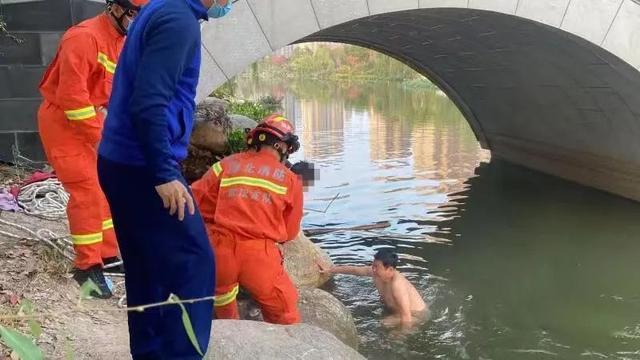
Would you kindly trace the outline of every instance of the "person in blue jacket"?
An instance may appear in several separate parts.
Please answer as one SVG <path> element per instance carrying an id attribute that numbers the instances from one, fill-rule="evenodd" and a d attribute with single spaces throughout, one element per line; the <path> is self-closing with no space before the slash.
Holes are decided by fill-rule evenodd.
<path id="1" fill-rule="evenodd" d="M 231 3 L 226 0 L 151 0 L 130 27 L 115 74 L 113 88 L 99 150 L 98 168 L 100 183 L 109 203 L 124 265 L 128 307 L 166 301 L 172 293 L 182 300 L 212 297 L 214 293 L 215 273 L 214 259 L 203 222 L 178 164 L 185 158 L 193 123 L 194 101 L 200 68 L 201 36 L 199 22 L 210 17 L 221 17 L 230 11 Z M 211 328 L 213 300 L 185 304 L 198 344 L 192 343 L 184 327 L 179 305 L 172 305 L 128 313 L 131 353 L 134 359 L 201 359 L 208 347 Z"/>

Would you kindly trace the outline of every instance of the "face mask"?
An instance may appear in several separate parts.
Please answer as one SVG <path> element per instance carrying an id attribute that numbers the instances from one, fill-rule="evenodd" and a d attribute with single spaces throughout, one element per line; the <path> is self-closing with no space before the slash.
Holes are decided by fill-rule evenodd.
<path id="1" fill-rule="evenodd" d="M 226 6 L 221 6 L 216 2 L 208 11 L 208 16 L 211 18 L 220 18 L 224 16 L 230 12 L 232 7 L 232 3 L 231 0 L 229 0 Z"/>

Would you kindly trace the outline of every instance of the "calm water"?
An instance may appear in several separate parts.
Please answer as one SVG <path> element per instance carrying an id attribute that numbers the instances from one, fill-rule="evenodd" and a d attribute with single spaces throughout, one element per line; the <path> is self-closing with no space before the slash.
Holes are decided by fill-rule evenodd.
<path id="1" fill-rule="evenodd" d="M 640 359 L 640 205 L 491 159 L 489 154 L 480 148 L 465 120 L 445 96 L 436 90 L 410 90 L 387 84 L 341 84 L 307 81 L 285 85 L 242 82 L 237 93 L 250 97 L 271 94 L 283 97 L 287 114 L 296 121 L 304 145 L 297 157 L 315 162 L 321 170 L 320 178 L 305 196 L 307 209 L 323 210 L 333 197 L 338 197 L 325 214 L 310 210 L 304 220 L 304 228 L 326 225 L 345 227 L 389 220 L 391 227 L 373 232 L 339 232 L 312 239 L 326 249 L 337 264 L 369 264 L 376 249 L 393 246 L 401 255 L 401 270 L 417 287 L 432 308 L 431 320 L 408 337 L 398 340 L 380 325 L 383 310 L 370 279 L 338 275 L 328 289 L 352 310 L 361 338 L 360 352 L 370 359 Z"/>

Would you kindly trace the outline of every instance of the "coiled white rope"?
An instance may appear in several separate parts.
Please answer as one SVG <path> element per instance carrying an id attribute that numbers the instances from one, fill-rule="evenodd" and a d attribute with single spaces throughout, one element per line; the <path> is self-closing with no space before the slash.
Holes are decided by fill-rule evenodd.
<path id="1" fill-rule="evenodd" d="M 69 195 L 64 189 L 58 178 L 50 178 L 42 181 L 32 183 L 22 187 L 17 198 L 18 205 L 23 209 L 26 214 L 36 216 L 48 220 L 59 220 L 65 218 L 66 214 L 66 207 L 69 200 Z"/>
<path id="2" fill-rule="evenodd" d="M 50 178 L 45 180 L 28 184 L 21 188 L 16 200 L 19 206 L 26 214 L 49 220 L 60 220 L 65 218 L 66 214 L 66 206 L 69 200 L 69 194 L 65 191 L 60 182 L 57 178 Z M 4 225 L 3 228 L 9 227 L 14 229 L 14 231 L 8 231 L 4 229 L 0 229 L 0 234 L 11 238 L 45 243 L 59 253 L 68 260 L 73 261 L 74 257 L 73 245 L 69 238 L 69 235 L 59 235 L 49 229 L 45 228 L 34 230 L 28 228 L 22 225 L 0 218 L 0 225 Z"/>
<path id="3" fill-rule="evenodd" d="M 60 181 L 56 178 L 50 178 L 45 180 L 36 182 L 26 185 L 20 189 L 17 200 L 18 204 L 25 214 L 35 216 L 47 220 L 61 220 L 66 218 L 66 209 L 70 196 L 64 189 Z M 66 258 L 73 262 L 75 253 L 69 234 L 63 235 L 59 235 L 46 228 L 35 231 L 18 224 L 0 218 L 0 224 L 12 227 L 30 235 L 28 236 L 20 235 L 0 229 L 0 234 L 13 238 L 26 240 L 43 242 L 52 247 Z M 121 266 L 122 260 L 108 265 L 104 269 L 109 269 Z M 116 276 L 119 274 L 112 274 L 111 275 Z"/>

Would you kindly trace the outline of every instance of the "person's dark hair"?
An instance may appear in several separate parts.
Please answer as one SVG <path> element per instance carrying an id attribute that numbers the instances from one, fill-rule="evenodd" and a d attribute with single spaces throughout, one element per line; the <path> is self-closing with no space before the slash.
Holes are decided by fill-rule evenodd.
<path id="1" fill-rule="evenodd" d="M 300 161 L 292 165 L 289 161 L 287 165 L 293 173 L 301 177 L 304 184 L 307 185 L 313 185 L 314 181 L 318 179 L 319 175 L 319 170 L 315 169 L 314 164 L 309 162 L 304 161 Z"/>
<path id="2" fill-rule="evenodd" d="M 385 268 L 391 267 L 396 268 L 398 264 L 398 255 L 393 250 L 389 249 L 380 249 L 374 256 L 374 260 L 376 260 L 381 261 Z"/>

